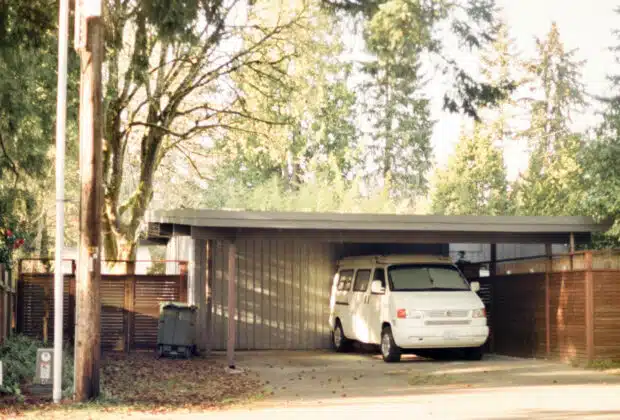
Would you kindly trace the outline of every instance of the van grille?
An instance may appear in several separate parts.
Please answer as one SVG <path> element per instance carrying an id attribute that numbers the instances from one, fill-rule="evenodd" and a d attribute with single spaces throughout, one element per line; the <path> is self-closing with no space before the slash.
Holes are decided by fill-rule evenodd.
<path id="1" fill-rule="evenodd" d="M 469 314 L 469 310 L 433 310 L 431 311 L 427 311 L 427 317 L 432 318 L 466 318 Z"/>
<path id="2" fill-rule="evenodd" d="M 469 320 L 437 320 L 435 321 L 431 320 L 425 322 L 425 325 L 433 325 L 437 326 L 442 325 L 468 325 L 472 322 Z"/>

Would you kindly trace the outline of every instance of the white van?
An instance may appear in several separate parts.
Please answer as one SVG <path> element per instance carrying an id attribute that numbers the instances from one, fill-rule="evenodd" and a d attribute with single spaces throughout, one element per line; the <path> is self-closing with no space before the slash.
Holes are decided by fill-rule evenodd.
<path id="1" fill-rule="evenodd" d="M 448 257 L 413 255 L 369 256 L 344 258 L 340 261 L 333 282 L 330 305 L 330 325 L 333 345 L 336 351 L 343 352 L 348 350 L 352 341 L 380 345 L 382 355 L 385 362 L 399 362 L 403 351 L 422 354 L 432 349 L 461 349 L 468 360 L 481 360 L 482 348 L 488 337 L 489 332 L 484 304 L 476 293 L 481 286 L 476 282 L 469 283 Z"/>

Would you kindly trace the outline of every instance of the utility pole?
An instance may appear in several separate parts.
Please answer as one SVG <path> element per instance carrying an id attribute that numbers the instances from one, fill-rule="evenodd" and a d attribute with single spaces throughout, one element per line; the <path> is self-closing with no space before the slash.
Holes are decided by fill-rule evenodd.
<path id="1" fill-rule="evenodd" d="M 75 362 L 74 369 L 75 400 L 81 402 L 96 398 L 100 391 L 100 297 L 99 290 L 101 274 L 101 237 L 102 153 L 103 118 L 102 105 L 102 64 L 104 52 L 103 38 L 104 34 L 101 0 L 77 0 L 76 5 L 76 48 L 79 52 L 81 64 L 79 124 L 81 202 L 80 207 L 80 233 L 76 290 Z"/>
<path id="2" fill-rule="evenodd" d="M 63 319 L 64 275 L 62 267 L 62 254 L 64 246 L 64 203 L 65 199 L 64 190 L 65 151 L 66 135 L 66 101 L 67 79 L 68 43 L 69 19 L 69 0 L 60 0 L 59 15 L 58 58 L 58 76 L 56 126 L 56 224 L 55 257 L 54 304 L 54 351 L 53 374 L 53 402 L 60 403 L 62 396 L 62 369 Z"/>

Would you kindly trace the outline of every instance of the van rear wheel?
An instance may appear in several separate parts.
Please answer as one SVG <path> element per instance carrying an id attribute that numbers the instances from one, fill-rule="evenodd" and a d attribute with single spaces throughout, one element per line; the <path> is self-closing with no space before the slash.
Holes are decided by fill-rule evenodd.
<path id="1" fill-rule="evenodd" d="M 332 343 L 333 347 L 336 352 L 344 353 L 350 351 L 351 345 L 351 341 L 344 336 L 344 332 L 340 322 L 336 322 L 336 324 L 332 332 Z"/>
<path id="2" fill-rule="evenodd" d="M 382 330 L 381 339 L 381 353 L 384 361 L 388 363 L 395 363 L 401 361 L 401 350 L 395 343 L 392 332 L 390 327 L 386 327 Z"/>

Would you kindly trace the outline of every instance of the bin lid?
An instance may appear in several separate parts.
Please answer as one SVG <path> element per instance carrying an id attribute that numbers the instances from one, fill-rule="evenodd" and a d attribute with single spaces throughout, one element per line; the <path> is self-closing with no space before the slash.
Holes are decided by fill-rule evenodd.
<path id="1" fill-rule="evenodd" d="M 166 301 L 164 302 L 160 302 L 160 311 L 164 309 L 171 308 L 177 309 L 180 310 L 195 310 L 198 308 L 194 305 L 192 305 L 182 302 L 170 301 Z"/>

